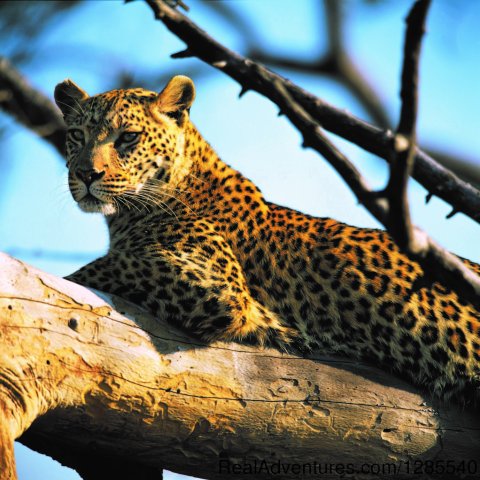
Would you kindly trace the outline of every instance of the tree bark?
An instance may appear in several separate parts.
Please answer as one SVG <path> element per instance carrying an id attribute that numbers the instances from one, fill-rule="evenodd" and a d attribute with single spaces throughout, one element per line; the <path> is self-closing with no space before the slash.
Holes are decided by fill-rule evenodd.
<path id="1" fill-rule="evenodd" d="M 95 479 L 95 458 L 111 463 L 137 465 L 145 471 L 143 478 L 161 478 L 161 468 L 203 478 L 218 479 L 238 475 L 238 470 L 263 469 L 241 478 L 300 478 L 293 463 L 306 470 L 306 478 L 315 476 L 313 468 L 327 468 L 325 464 L 354 468 L 360 472 L 351 478 L 373 478 L 367 471 L 375 464 L 396 464 L 398 478 L 412 478 L 413 461 L 476 461 L 480 447 L 480 418 L 476 412 L 433 403 L 407 384 L 375 368 L 351 360 L 320 357 L 301 358 L 271 350 L 232 344 L 203 345 L 115 296 L 100 294 L 40 271 L 6 255 L 0 254 L 0 468 L 0 480 L 16 479 L 12 440 L 16 439 Z M 267 468 L 289 470 L 285 473 L 267 472 Z M 335 471 L 321 478 L 339 478 Z M 99 471 L 97 478 L 108 478 Z M 455 478 L 451 472 L 446 477 Z"/>

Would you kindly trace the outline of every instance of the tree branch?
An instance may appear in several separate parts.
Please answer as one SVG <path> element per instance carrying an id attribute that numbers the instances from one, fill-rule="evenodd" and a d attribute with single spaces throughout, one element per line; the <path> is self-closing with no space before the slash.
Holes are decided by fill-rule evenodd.
<path id="1" fill-rule="evenodd" d="M 156 16 L 165 26 L 186 43 L 187 49 L 171 56 L 178 58 L 195 56 L 227 74 L 237 81 L 242 87 L 241 95 L 251 89 L 274 101 L 272 85 L 275 80 L 282 82 L 292 97 L 309 115 L 326 129 L 356 144 L 369 152 L 388 160 L 392 152 L 392 132 L 384 131 L 332 106 L 263 66 L 229 50 L 217 42 L 185 16 L 171 7 L 161 0 L 145 0 Z M 425 153 L 417 148 L 413 177 L 426 188 L 428 192 L 441 198 L 450 204 L 457 212 L 461 212 L 480 223 L 480 192 L 437 163 Z"/>
<path id="2" fill-rule="evenodd" d="M 420 0 L 415 2 L 406 20 L 407 26 L 404 49 L 404 59 L 402 71 L 401 92 L 401 112 L 398 126 L 393 140 L 392 157 L 390 164 L 390 174 L 388 184 L 385 193 L 389 203 L 388 213 L 387 228 L 399 246 L 409 252 L 417 252 L 420 246 L 414 245 L 414 234 L 410 214 L 407 190 L 408 182 L 413 168 L 416 143 L 416 126 L 418 106 L 418 74 L 421 44 L 421 40 L 425 30 L 426 15 L 430 4 L 430 0 Z"/>
<path id="3" fill-rule="evenodd" d="M 393 141 L 393 152 L 390 164 L 390 177 L 384 195 L 388 202 L 388 214 L 387 223 L 383 222 L 399 246 L 420 263 L 423 268 L 433 278 L 440 279 L 453 290 L 480 308 L 480 278 L 460 260 L 435 242 L 423 231 L 412 225 L 408 203 L 407 188 L 409 178 L 415 161 L 416 125 L 418 106 L 418 74 L 421 44 L 421 40 L 425 30 L 426 17 L 431 0 L 417 0 L 412 7 L 406 21 L 407 26 L 404 49 L 404 61 L 402 71 L 401 94 L 402 103 L 399 123 Z"/>
<path id="4" fill-rule="evenodd" d="M 472 157 L 468 157 L 464 155 L 460 156 L 453 152 L 449 152 L 444 150 L 440 151 L 433 146 L 425 149 L 428 155 L 432 156 L 434 158 L 438 159 L 441 164 L 448 169 L 456 173 L 461 178 L 468 182 L 478 190 L 480 187 L 480 165 L 476 159 Z"/>
<path id="5" fill-rule="evenodd" d="M 248 346 L 217 343 L 204 346 L 119 298 L 102 294 L 101 298 L 81 286 L 39 271 L 0 253 L 0 408 L 0 480 L 16 480 L 12 443 L 15 439 L 84 473 L 91 471 L 92 458 L 105 458 L 114 465 L 126 458 L 141 471 L 152 473 L 161 468 L 208 479 L 223 479 L 231 475 L 218 467 L 234 462 L 245 465 L 264 460 L 269 464 L 312 464 L 328 458 L 328 463 L 352 464 L 356 470 L 365 464 L 391 463 L 394 455 L 398 464 L 415 459 L 432 460 L 439 457 L 455 461 L 475 459 L 480 446 L 480 419 L 475 412 L 432 403 L 403 382 L 381 371 L 354 361 L 321 357 L 308 359 Z M 262 479 L 272 477 L 265 471 L 244 477 Z M 292 478 L 291 473 L 280 474 L 274 478 Z M 397 478 L 410 478 L 401 469 Z"/>
<path id="6" fill-rule="evenodd" d="M 0 108 L 16 118 L 21 123 L 28 128 L 32 130 L 49 142 L 63 155 L 65 143 L 65 127 L 62 116 L 54 104 L 38 90 L 30 86 L 22 75 L 4 58 L 0 57 Z"/>
<path id="7" fill-rule="evenodd" d="M 309 147 L 314 149 L 323 156 L 335 169 L 342 177 L 355 195 L 359 203 L 363 204 L 383 225 L 388 217 L 387 201 L 378 197 L 369 187 L 368 183 L 351 161 L 342 153 L 336 147 L 323 133 L 317 122 L 299 105 L 293 99 L 284 86 L 280 81 L 275 80 L 273 85 L 275 93 L 275 102 L 292 123 L 301 133 L 303 137 L 303 148 Z"/>
<path id="8" fill-rule="evenodd" d="M 319 125 L 293 99 L 281 82 L 275 81 L 272 86 L 274 93 L 275 102 L 292 123 L 302 134 L 304 141 L 303 146 L 312 148 L 324 156 L 344 179 L 361 204 L 365 205 L 372 215 L 388 229 L 391 224 L 388 199 L 385 195 L 371 190 L 367 182 L 353 164 L 335 146 L 323 133 Z M 480 309 L 480 277 L 464 264 L 458 257 L 439 245 L 420 228 L 411 226 L 412 243 L 403 247 L 411 258 L 419 262 L 427 276 L 441 282 Z"/>
<path id="9" fill-rule="evenodd" d="M 286 68 L 308 73 L 326 75 L 336 80 L 345 86 L 360 102 L 376 124 L 383 128 L 388 128 L 390 124 L 387 113 L 373 88 L 352 59 L 345 47 L 343 27 L 344 27 L 343 14 L 345 3 L 339 0 L 323 0 L 324 14 L 321 19 L 326 25 L 328 45 L 327 52 L 311 62 L 294 59 L 286 59 L 280 56 L 272 55 L 257 49 L 252 49 L 248 55 L 253 59 L 260 62 L 278 67 Z"/>
<path id="10" fill-rule="evenodd" d="M 326 54 L 322 52 L 318 58 L 306 61 L 287 58 L 266 52 L 252 44 L 251 32 L 246 39 L 247 43 L 247 56 L 258 62 L 273 66 L 301 72 L 328 76 L 344 85 L 358 100 L 377 126 L 387 129 L 391 127 L 391 122 L 379 96 L 364 74 L 358 67 L 345 47 L 344 32 L 344 12 L 345 2 L 338 0 L 324 0 L 324 13 L 321 17 L 321 22 L 326 24 L 328 46 Z M 442 166 L 451 171 L 461 179 L 469 183 L 478 190 L 480 186 L 480 173 L 475 159 L 462 158 L 454 154 L 450 155 L 433 149 L 425 149 L 426 153 L 437 160 Z M 239 32 L 243 37 L 248 30 L 243 24 Z M 236 18 L 237 23 L 231 21 L 232 28 L 238 27 L 240 19 Z M 451 218 L 457 211 L 453 208 L 446 218 Z"/>

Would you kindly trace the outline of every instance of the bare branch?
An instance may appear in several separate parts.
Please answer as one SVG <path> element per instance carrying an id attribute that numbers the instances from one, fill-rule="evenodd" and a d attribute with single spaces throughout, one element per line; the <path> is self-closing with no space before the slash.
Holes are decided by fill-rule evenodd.
<path id="1" fill-rule="evenodd" d="M 383 128 L 390 128 L 390 121 L 381 101 L 372 86 L 346 50 L 344 45 L 343 24 L 343 14 L 342 7 L 344 6 L 340 0 L 324 0 L 327 36 L 329 44 L 327 52 L 323 54 L 317 59 L 305 61 L 285 58 L 274 54 L 267 53 L 257 47 L 250 48 L 247 54 L 253 60 L 277 67 L 286 68 L 306 73 L 325 75 L 343 84 L 360 102 L 376 124 Z M 322 24 L 319 29 L 326 30 Z"/>
<path id="2" fill-rule="evenodd" d="M 313 62 L 294 59 L 288 59 L 263 52 L 256 49 L 251 51 L 250 57 L 256 61 L 265 63 L 273 66 L 295 70 L 305 73 L 320 74 L 330 77 L 339 82 L 349 89 L 360 102 L 371 117 L 375 123 L 385 128 L 390 124 L 387 114 L 371 86 L 363 76 L 361 72 L 350 57 L 345 54 L 340 57 L 336 57 L 329 53 L 317 61 Z"/>
<path id="3" fill-rule="evenodd" d="M 390 122 L 387 113 L 374 89 L 365 76 L 357 66 L 345 47 L 344 20 L 344 10 L 346 6 L 344 2 L 336 0 L 324 0 L 324 5 L 326 17 L 329 45 L 329 51 L 326 56 L 330 61 L 333 67 L 333 74 L 335 78 L 343 84 L 351 91 L 364 107 L 375 123 L 383 128 L 389 128 Z"/>
<path id="4" fill-rule="evenodd" d="M 328 46 L 327 52 L 320 55 L 318 59 L 303 61 L 295 58 L 289 59 L 273 54 L 267 53 L 260 49 L 254 47 L 247 51 L 247 55 L 257 61 L 273 66 L 291 69 L 306 73 L 325 75 L 339 82 L 349 89 L 362 105 L 375 123 L 384 128 L 388 128 L 390 124 L 388 116 L 379 98 L 365 76 L 357 66 L 344 46 L 343 17 L 343 10 L 344 4 L 338 0 L 324 0 L 324 10 L 321 21 L 326 23 Z M 318 2 L 316 6 L 322 5 Z"/>
<path id="5" fill-rule="evenodd" d="M 322 132 L 320 126 L 295 102 L 281 82 L 277 81 L 272 85 L 275 90 L 275 101 L 289 119 L 303 135 L 305 147 L 311 147 L 323 155 L 344 179 L 361 203 L 388 229 L 390 224 L 389 213 L 389 206 L 385 197 L 371 190 L 366 181 L 351 162 L 334 146 Z M 414 248 L 406 250 L 412 259 L 418 261 L 424 270 L 426 276 L 439 281 L 458 293 L 460 297 L 466 299 L 476 306 L 480 307 L 480 278 L 456 256 L 439 245 L 420 228 L 412 226 L 412 244 Z"/>
<path id="6" fill-rule="evenodd" d="M 338 0 L 324 0 L 324 9 L 320 18 L 321 23 L 326 23 L 328 46 L 326 54 L 322 51 L 318 58 L 303 60 L 295 58 L 288 58 L 263 51 L 261 47 L 251 45 L 251 34 L 248 41 L 247 56 L 254 60 L 274 67 L 278 67 L 300 72 L 327 76 L 344 85 L 356 98 L 372 119 L 373 123 L 385 129 L 391 128 L 391 121 L 382 101 L 365 74 L 356 64 L 345 46 L 344 35 L 344 10 L 345 2 Z M 448 154 L 442 151 L 429 148 L 424 151 L 430 156 L 434 158 L 444 167 L 450 170 L 461 179 L 473 185 L 476 189 L 480 188 L 480 170 L 475 159 L 462 157 L 454 153 Z M 452 213 L 448 218 L 459 212 L 453 208 Z M 239 32 L 244 35 L 245 27 Z"/>
<path id="7" fill-rule="evenodd" d="M 389 211 L 387 227 L 397 243 L 401 248 L 411 252 L 416 252 L 419 247 L 413 244 L 414 237 L 409 208 L 407 190 L 408 181 L 412 172 L 415 152 L 416 138 L 416 126 L 418 106 L 418 71 L 422 36 L 424 35 L 426 17 L 431 0 L 420 0 L 415 2 L 406 20 L 407 26 L 404 49 L 404 61 L 402 71 L 401 94 L 402 104 L 399 122 L 393 142 L 393 152 L 390 164 L 390 176 L 385 193 L 389 203 Z"/>
<path id="8" fill-rule="evenodd" d="M 335 146 L 323 133 L 317 122 L 297 103 L 293 99 L 283 84 L 279 81 L 275 80 L 273 86 L 275 90 L 275 102 L 292 123 L 302 134 L 304 140 L 303 145 L 305 148 L 310 147 L 314 149 L 326 158 L 329 163 L 333 166 L 346 182 L 356 196 L 359 203 L 364 204 L 367 208 L 382 224 L 386 223 L 388 211 L 386 207 L 387 203 L 384 199 L 378 198 L 369 187 L 367 181 L 363 178 L 361 174 L 350 160 L 342 153 Z"/>
<path id="9" fill-rule="evenodd" d="M 0 108 L 16 118 L 21 123 L 28 128 L 32 130 L 49 142 L 63 155 L 64 151 L 65 137 L 65 127 L 61 114 L 51 101 L 42 93 L 29 85 L 23 76 L 16 70 L 12 66 L 5 58 L 0 57 Z"/>
<path id="10" fill-rule="evenodd" d="M 442 151 L 438 150 L 439 149 L 432 146 L 430 147 L 425 147 L 425 151 L 432 157 L 437 159 L 443 166 L 452 171 L 462 179 L 468 182 L 476 188 L 480 189 L 480 164 L 476 158 L 466 156 L 463 154 L 460 156 L 453 151 L 449 152 L 442 149 Z"/>
<path id="11" fill-rule="evenodd" d="M 354 116 L 334 107 L 263 66 L 225 48 L 181 13 L 171 8 L 161 0 L 145 0 L 156 15 L 171 31 L 185 42 L 190 54 L 219 69 L 237 81 L 242 87 L 242 91 L 254 90 L 274 101 L 275 92 L 271 88 L 275 79 L 283 83 L 292 97 L 309 115 L 326 129 L 356 144 L 369 152 L 388 160 L 392 152 L 392 132 L 380 129 L 359 119 Z M 461 212 L 480 223 L 480 191 L 460 179 L 454 174 L 440 165 L 425 153 L 417 148 L 413 177 L 423 185 L 428 191 L 449 203 L 457 212 Z"/>

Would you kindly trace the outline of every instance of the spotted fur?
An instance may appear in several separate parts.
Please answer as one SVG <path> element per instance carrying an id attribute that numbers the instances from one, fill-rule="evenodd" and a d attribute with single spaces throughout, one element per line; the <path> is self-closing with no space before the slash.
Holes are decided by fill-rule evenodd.
<path id="1" fill-rule="evenodd" d="M 160 94 L 139 89 L 116 90 L 91 97 L 69 80 L 57 85 L 55 97 L 68 125 L 67 148 L 70 191 L 82 210 L 105 213 L 110 233 L 109 253 L 67 277 L 76 282 L 123 296 L 206 341 L 219 339 L 273 345 L 283 349 L 309 350 L 318 349 L 371 360 L 442 396 L 463 393 L 478 377 L 480 369 L 480 311 L 439 282 L 430 282 L 420 266 L 400 251 L 385 231 L 349 226 L 329 218 L 316 218 L 265 201 L 257 186 L 221 161 L 189 120 L 189 110 L 194 98 L 194 84 L 186 77 L 174 77 Z M 480 274 L 480 266 L 465 260 L 465 265 Z"/>

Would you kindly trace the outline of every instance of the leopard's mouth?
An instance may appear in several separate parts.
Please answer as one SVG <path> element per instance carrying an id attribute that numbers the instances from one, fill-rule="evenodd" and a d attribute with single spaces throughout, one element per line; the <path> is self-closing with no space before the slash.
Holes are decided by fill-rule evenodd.
<path id="1" fill-rule="evenodd" d="M 81 210 L 88 213 L 101 213 L 104 215 L 111 215 L 116 212 L 116 208 L 114 204 L 110 202 L 101 200 L 95 196 L 90 193 L 88 193 L 77 202 Z"/>

